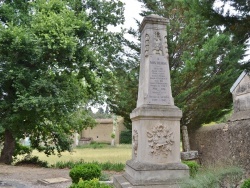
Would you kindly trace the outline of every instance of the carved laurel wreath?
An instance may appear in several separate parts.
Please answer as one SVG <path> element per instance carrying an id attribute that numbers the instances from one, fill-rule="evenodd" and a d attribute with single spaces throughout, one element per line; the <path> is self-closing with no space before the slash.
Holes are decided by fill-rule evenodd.
<path id="1" fill-rule="evenodd" d="M 172 146 L 174 143 L 173 132 L 168 128 L 162 125 L 157 125 L 152 128 L 152 131 L 147 131 L 147 135 L 149 144 L 149 146 L 151 149 L 150 151 L 152 155 L 158 155 L 163 154 L 166 158 L 168 155 L 172 150 Z"/>

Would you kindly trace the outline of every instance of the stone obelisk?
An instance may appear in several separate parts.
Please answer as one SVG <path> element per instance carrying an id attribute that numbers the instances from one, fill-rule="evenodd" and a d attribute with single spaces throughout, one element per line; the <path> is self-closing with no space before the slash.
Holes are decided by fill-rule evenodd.
<path id="1" fill-rule="evenodd" d="M 182 116 L 182 111 L 174 105 L 174 101 L 172 95 L 170 77 L 168 51 L 166 26 L 169 21 L 165 18 L 155 15 L 151 15 L 144 18 L 140 26 L 141 38 L 141 52 L 140 63 L 139 86 L 137 106 L 130 115 L 132 122 L 132 159 L 127 162 L 124 176 L 114 176 L 114 183 L 115 187 L 120 188 L 173 188 L 178 187 L 178 181 L 189 176 L 189 170 L 187 166 L 181 163 L 180 154 L 180 120 Z"/>

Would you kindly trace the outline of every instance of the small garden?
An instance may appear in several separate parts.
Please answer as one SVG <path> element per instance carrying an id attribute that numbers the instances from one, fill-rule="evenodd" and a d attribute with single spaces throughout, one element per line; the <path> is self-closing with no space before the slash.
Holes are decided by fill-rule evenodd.
<path id="1" fill-rule="evenodd" d="M 42 153 L 35 151 L 29 152 L 28 148 L 22 147 L 23 153 L 28 153 L 21 156 L 16 156 L 15 165 L 35 165 L 48 168 L 57 168 L 61 169 L 66 168 L 70 169 L 69 175 L 72 180 L 72 184 L 69 188 L 108 188 L 113 186 L 109 183 L 112 179 L 113 174 L 120 174 L 124 173 L 125 162 L 131 158 L 131 145 L 127 144 L 114 146 L 110 146 L 109 144 L 95 143 L 91 143 L 93 144 L 77 147 L 71 153 L 67 152 L 61 154 L 61 157 L 56 156 L 50 156 L 48 157 Z M 180 188 L 219 188 L 223 187 L 238 188 L 250 188 L 250 179 L 243 180 L 243 176 L 244 172 L 241 168 L 233 166 L 227 166 L 204 168 L 194 161 L 183 161 L 183 163 L 189 166 L 190 172 L 190 178 L 180 182 Z"/>

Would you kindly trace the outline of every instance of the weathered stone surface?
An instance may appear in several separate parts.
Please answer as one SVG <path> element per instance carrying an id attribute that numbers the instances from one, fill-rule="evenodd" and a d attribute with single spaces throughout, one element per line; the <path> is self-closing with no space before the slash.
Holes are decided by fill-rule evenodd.
<path id="1" fill-rule="evenodd" d="M 190 135 L 190 139 L 191 149 L 198 150 L 199 154 L 199 158 L 201 163 L 206 166 L 227 164 L 232 165 L 236 165 L 241 167 L 245 170 L 247 178 L 250 178 L 250 149 L 249 151 L 250 145 L 250 116 L 248 119 L 237 121 L 229 122 L 226 124 L 218 124 L 213 126 L 203 127 L 198 130 L 195 134 Z"/>
<path id="2" fill-rule="evenodd" d="M 186 152 L 181 152 L 181 160 L 186 160 L 184 161 L 190 160 L 194 160 L 199 158 L 198 151 L 188 151 Z"/>
<path id="3" fill-rule="evenodd" d="M 170 88 L 169 71 L 169 66 L 165 57 L 164 56 L 154 55 L 150 55 L 149 58 L 149 82 L 148 95 L 148 99 L 147 103 L 150 104 L 170 105 L 173 103 L 171 103 L 172 97 L 171 99 L 167 92 L 168 90 L 169 92 Z"/>
<path id="4" fill-rule="evenodd" d="M 181 127 L 182 135 L 182 139 L 183 147 L 183 151 L 186 152 L 190 151 L 189 137 L 188 136 L 187 126 L 183 126 Z"/>
<path id="5" fill-rule="evenodd" d="M 187 166 L 181 163 L 180 154 L 180 120 L 182 116 L 182 112 L 178 107 L 174 106 L 174 101 L 172 97 L 168 58 L 167 39 L 166 27 L 167 19 L 155 15 L 151 15 L 144 18 L 140 28 L 141 34 L 141 43 L 142 43 L 140 68 L 139 85 L 137 107 L 130 115 L 132 122 L 132 137 L 133 141 L 132 156 L 132 160 L 128 161 L 126 165 L 125 174 L 121 176 L 114 176 L 114 185 L 118 188 L 164 188 L 177 188 L 178 181 L 189 176 L 189 170 Z"/>
<path id="6" fill-rule="evenodd" d="M 168 51 L 167 42 L 166 23 L 169 21 L 165 18 L 155 15 L 151 15 L 144 18 L 140 28 L 141 32 L 141 52 L 139 84 L 137 107 L 147 104 L 170 105 L 174 105 L 171 89 L 169 69 Z"/>
<path id="7" fill-rule="evenodd" d="M 10 184 L 2 181 L 1 181 L 0 182 L 0 188 L 13 188 L 15 187 Z"/>
<path id="8" fill-rule="evenodd" d="M 134 185 L 142 185 L 140 184 L 149 185 L 154 185 L 161 184 L 165 185 L 170 184 L 175 184 L 179 180 L 188 176 L 189 174 L 189 170 L 187 166 L 181 163 L 160 164 L 144 163 L 132 160 L 131 160 L 126 163 L 126 174 L 123 176 L 127 179 Z"/>
<path id="9" fill-rule="evenodd" d="M 153 105 L 143 105 L 139 107 L 135 109 L 134 109 L 130 115 L 131 120 L 135 120 L 135 122 L 138 118 L 145 119 L 153 119 L 158 118 L 176 120 L 180 120 L 182 116 L 182 112 L 178 107 L 174 106 L 170 106 L 166 105 L 167 106 Z"/>
<path id="10" fill-rule="evenodd" d="M 153 184 L 149 185 L 141 183 L 140 185 L 135 185 L 131 184 L 129 180 L 128 181 L 124 175 L 120 175 L 118 176 L 114 176 L 114 181 L 113 183 L 116 188 L 179 188 L 180 186 L 179 187 L 180 182 L 173 181 L 171 182 L 172 181 L 166 182 L 163 183 L 165 184 Z"/>
<path id="11" fill-rule="evenodd" d="M 249 111 L 250 109 L 250 78 L 249 74 L 245 71 L 242 72 L 242 73 L 233 85 L 230 90 L 233 96 L 234 112 L 235 113 L 241 112 L 244 111 Z"/>
<path id="12" fill-rule="evenodd" d="M 38 182 L 48 185 L 50 184 L 61 183 L 69 181 L 69 179 L 63 178 L 61 177 L 57 177 L 59 178 L 51 178 L 38 180 Z"/>
<path id="13" fill-rule="evenodd" d="M 233 113 L 229 120 L 229 121 L 234 122 L 232 121 L 245 120 L 250 118 L 250 110 L 246 110 L 248 111 L 242 111 L 235 113 Z"/>
<path id="14" fill-rule="evenodd" d="M 189 176 L 189 170 L 187 166 L 181 163 L 180 152 L 180 120 L 182 116 L 182 111 L 174 105 L 174 101 L 172 95 L 169 68 L 166 27 L 167 19 L 155 15 L 151 15 L 144 18 L 140 28 L 141 34 L 141 56 L 139 82 L 139 86 L 137 106 L 130 115 L 132 122 L 132 136 L 133 142 L 132 159 L 126 163 L 126 171 L 124 175 L 114 177 L 114 185 L 118 188 L 164 188 L 178 188 L 178 181 Z"/>

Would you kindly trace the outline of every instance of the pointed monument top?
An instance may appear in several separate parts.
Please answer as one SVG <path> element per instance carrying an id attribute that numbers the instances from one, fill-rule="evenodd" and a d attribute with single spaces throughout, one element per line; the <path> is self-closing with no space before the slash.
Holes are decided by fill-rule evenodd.
<path id="1" fill-rule="evenodd" d="M 168 19 L 158 15 L 154 14 L 151 14 L 145 17 L 144 18 L 139 29 L 139 30 L 141 33 L 147 23 L 155 24 L 160 25 L 165 25 L 170 22 L 169 21 Z"/>

